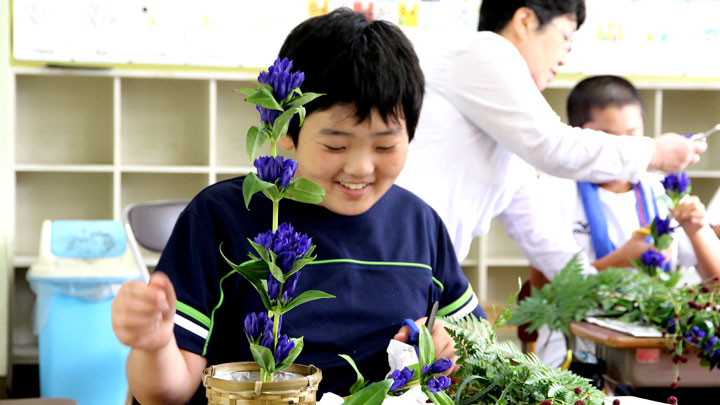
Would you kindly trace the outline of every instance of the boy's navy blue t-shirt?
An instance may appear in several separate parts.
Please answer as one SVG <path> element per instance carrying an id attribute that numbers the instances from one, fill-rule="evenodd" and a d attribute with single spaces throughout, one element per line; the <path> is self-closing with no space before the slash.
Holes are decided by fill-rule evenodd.
<path id="1" fill-rule="evenodd" d="M 444 225 L 435 211 L 413 194 L 394 185 L 373 207 L 361 215 L 347 216 L 336 214 L 323 207 L 286 200 L 281 200 L 279 222 L 290 222 L 297 231 L 312 237 L 317 259 L 301 270 L 295 295 L 310 289 L 321 290 L 337 297 L 304 303 L 283 315 L 281 332 L 291 337 L 304 337 L 304 348 L 296 363 L 317 365 L 324 372 L 319 391 L 346 395 L 356 376 L 352 368 L 339 354 L 352 356 L 367 381 L 381 381 L 388 371 L 386 347 L 406 318 L 417 319 L 426 315 L 429 301 L 440 300 L 440 315 L 464 315 L 470 313 L 484 317 L 484 313 L 459 265 Z M 176 339 L 180 348 L 204 356 L 209 365 L 240 361 L 252 361 L 243 325 L 246 314 L 265 310 L 257 292 L 242 276 L 234 272 L 220 254 L 219 245 L 228 259 L 237 264 L 245 262 L 253 249 L 247 240 L 271 229 L 271 202 L 261 194 L 253 196 L 249 212 L 244 206 L 241 177 L 211 185 L 196 196 L 179 218 L 156 269 L 166 272 L 174 285 L 178 301 L 175 330 Z M 190 403 L 206 404 L 204 389 L 201 385 Z"/>

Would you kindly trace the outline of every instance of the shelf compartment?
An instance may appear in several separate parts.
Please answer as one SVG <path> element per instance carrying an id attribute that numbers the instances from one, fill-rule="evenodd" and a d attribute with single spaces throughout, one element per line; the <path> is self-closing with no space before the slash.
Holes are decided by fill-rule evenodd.
<path id="1" fill-rule="evenodd" d="M 487 254 L 485 259 L 489 262 L 496 260 L 506 261 L 510 259 L 516 260 L 514 259 L 520 260 L 524 259 L 524 255 L 513 239 L 509 236 L 499 222 L 493 219 L 489 232 L 485 237 L 487 238 Z"/>
<path id="2" fill-rule="evenodd" d="M 707 205 L 711 200 L 720 186 L 720 178 L 697 178 L 691 177 L 691 183 L 692 189 L 691 194 L 698 196 L 703 204 Z"/>
<path id="3" fill-rule="evenodd" d="M 59 220 L 85 219 L 89 220 L 102 219 L 113 219 L 112 200 L 113 181 L 111 173 L 88 173 L 22 172 L 16 174 L 15 256 L 37 256 L 42 222 L 44 219 Z"/>
<path id="4" fill-rule="evenodd" d="M 17 75 L 16 80 L 16 124 L 15 149 L 16 163 L 23 164 L 113 164 L 113 79 L 106 77 L 75 77 L 28 75 Z"/>
<path id="5" fill-rule="evenodd" d="M 720 122 L 720 92 L 703 90 L 664 90 L 663 95 L 663 132 L 674 132 L 682 134 L 696 133 L 707 130 Z M 694 170 L 720 170 L 720 140 L 716 134 L 708 138 L 708 151 L 701 156 L 701 161 L 688 169 Z"/>
<path id="6" fill-rule="evenodd" d="M 486 301 L 493 302 L 507 302 L 508 295 L 515 293 L 518 289 L 518 277 L 524 282 L 529 276 L 529 267 L 525 266 L 509 267 L 505 266 L 499 267 L 492 266 L 488 268 L 487 281 L 488 285 L 493 287 L 488 289 L 488 296 Z"/>
<path id="7" fill-rule="evenodd" d="M 204 80 L 123 78 L 121 82 L 121 123 L 120 127 L 121 161 L 122 165 L 199 166 L 209 165 L 209 82 Z"/>
<path id="8" fill-rule="evenodd" d="M 122 173 L 121 178 L 121 212 L 124 214 L 125 207 L 132 203 L 157 200 L 192 198 L 208 185 L 208 175 L 202 174 L 168 173 Z"/>
<path id="9" fill-rule="evenodd" d="M 252 163 L 248 159 L 246 151 L 246 136 L 248 129 L 252 126 L 261 126 L 260 115 L 255 105 L 244 101 L 247 95 L 232 90 L 242 88 L 255 88 L 251 81 L 217 81 L 217 166 L 243 166 L 252 167 Z M 261 149 L 260 155 L 270 155 L 270 145 L 267 141 Z M 278 146 L 278 153 L 283 156 L 292 158 L 292 153 Z"/>

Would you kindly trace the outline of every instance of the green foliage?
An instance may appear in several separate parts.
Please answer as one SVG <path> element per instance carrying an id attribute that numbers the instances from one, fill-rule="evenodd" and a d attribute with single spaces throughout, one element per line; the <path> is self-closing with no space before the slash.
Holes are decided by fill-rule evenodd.
<path id="1" fill-rule="evenodd" d="M 601 405 L 605 395 L 589 384 L 589 380 L 578 376 L 570 372 L 546 366 L 533 354 L 523 354 L 512 342 L 497 342 L 494 331 L 488 322 L 471 315 L 459 320 L 448 320 L 448 331 L 455 341 L 458 351 L 460 368 L 454 377 L 462 379 L 455 389 L 455 405 L 488 404 L 535 404 L 547 399 L 555 403 L 573 403 L 579 399 L 590 405 Z M 575 388 L 580 388 L 580 395 L 574 392 Z"/>
<path id="2" fill-rule="evenodd" d="M 378 405 L 382 404 L 393 381 L 392 379 L 387 379 L 377 383 L 363 388 L 352 395 L 344 402 L 344 405 Z"/>

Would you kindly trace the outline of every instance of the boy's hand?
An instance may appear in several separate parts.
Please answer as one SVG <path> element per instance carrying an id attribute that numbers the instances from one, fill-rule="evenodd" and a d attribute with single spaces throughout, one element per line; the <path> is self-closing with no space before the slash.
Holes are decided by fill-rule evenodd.
<path id="1" fill-rule="evenodd" d="M 164 273 L 156 271 L 152 275 L 148 284 L 138 281 L 130 281 L 123 284 L 112 302 L 111 308 L 111 319 L 113 329 L 120 342 L 134 348 L 150 351 L 156 351 L 166 346 L 173 336 L 174 318 L 176 307 L 176 297 L 171 281 Z"/>
<path id="2" fill-rule="evenodd" d="M 707 224 L 705 207 L 698 197 L 693 195 L 687 198 L 673 210 L 671 211 L 671 215 L 680 223 L 686 233 L 689 237 L 693 236 Z"/>
<path id="3" fill-rule="evenodd" d="M 453 361 L 454 366 L 442 374 L 451 376 L 454 375 L 458 367 L 456 363 L 459 357 L 455 353 L 455 343 L 446 330 L 444 324 L 441 320 L 436 319 L 433 326 L 433 330 L 430 331 L 433 339 L 435 354 L 435 359 L 444 358 L 448 358 Z M 407 342 L 409 337 L 409 329 L 407 326 L 403 326 L 394 337 L 394 339 L 403 342 Z M 428 317 L 423 317 L 414 322 L 419 326 L 424 325 Z"/>
<path id="4" fill-rule="evenodd" d="M 654 248 L 654 244 L 646 242 L 646 239 L 649 233 L 643 229 L 641 230 L 637 230 L 633 232 L 630 239 L 619 249 L 622 252 L 623 260 L 622 264 L 616 264 L 616 266 L 623 267 L 633 267 L 629 259 L 640 260 L 643 253 L 652 248 Z"/>
<path id="5" fill-rule="evenodd" d="M 656 169 L 666 173 L 671 173 L 680 171 L 690 164 L 698 162 L 700 158 L 699 154 L 704 152 L 707 148 L 707 143 L 703 141 L 693 141 L 683 136 L 673 133 L 666 133 L 654 139 L 655 147 L 648 169 Z"/>

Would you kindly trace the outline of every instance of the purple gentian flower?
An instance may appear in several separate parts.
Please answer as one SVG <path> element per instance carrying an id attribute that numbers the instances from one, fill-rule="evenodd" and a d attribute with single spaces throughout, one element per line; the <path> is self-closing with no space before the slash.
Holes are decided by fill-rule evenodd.
<path id="1" fill-rule="evenodd" d="M 304 80 L 304 73 L 300 72 L 290 73 L 293 65 L 292 61 L 286 58 L 281 59 L 277 58 L 273 65 L 269 67 L 267 71 L 261 72 L 258 77 L 258 82 L 270 85 L 273 89 L 273 95 L 278 102 L 282 102 L 287 96 L 293 88 L 299 88 Z M 260 112 L 262 122 L 268 123 L 272 124 L 278 116 L 282 114 L 282 111 L 274 110 L 270 110 L 257 106 L 256 109 Z"/>
<path id="2" fill-rule="evenodd" d="M 297 166 L 297 162 L 291 159 L 287 159 L 282 156 L 273 157 L 269 156 L 262 156 L 255 159 L 254 163 L 253 163 L 257 170 L 259 179 L 271 183 L 276 183 L 281 188 L 286 188 L 293 179 Z"/>
<path id="3" fill-rule="evenodd" d="M 259 234 L 255 237 L 253 241 L 257 244 L 263 246 L 266 250 L 270 251 L 272 248 L 272 246 L 274 234 L 271 230 L 267 231 L 267 232 Z"/>
<path id="4" fill-rule="evenodd" d="M 676 331 L 676 322 L 675 318 L 671 317 L 666 321 L 667 327 L 667 331 L 670 333 L 675 333 Z"/>
<path id="5" fill-rule="evenodd" d="M 661 236 L 665 234 L 669 234 L 671 231 L 670 221 L 670 217 L 665 219 L 661 219 L 658 215 L 654 219 L 654 228 L 657 236 Z"/>
<path id="6" fill-rule="evenodd" d="M 446 371 L 452 367 L 453 363 L 449 358 L 440 358 L 432 364 L 431 368 L 431 372 L 434 373 L 441 373 Z"/>
<path id="7" fill-rule="evenodd" d="M 293 296 L 296 289 L 297 283 L 299 276 L 299 272 L 300 271 L 296 272 L 286 280 L 283 294 L 282 299 L 283 304 L 287 304 Z"/>
<path id="8" fill-rule="evenodd" d="M 423 365 L 421 369 L 421 374 L 424 375 L 428 375 L 430 372 L 431 366 L 429 365 Z"/>
<path id="9" fill-rule="evenodd" d="M 653 249 L 649 249 L 641 255 L 641 261 L 645 266 L 652 267 L 659 267 L 663 266 L 663 265 L 666 260 L 665 256 L 661 253 Z"/>
<path id="10" fill-rule="evenodd" d="M 671 191 L 676 193 L 681 194 L 686 191 L 690 184 L 690 180 L 684 171 L 677 173 L 672 173 L 666 176 L 662 181 L 663 185 L 667 192 Z"/>
<path id="11" fill-rule="evenodd" d="M 290 352 L 294 347 L 294 342 L 287 337 L 289 336 L 283 334 L 278 338 L 278 342 L 274 353 L 274 357 L 276 364 L 280 363 L 287 358 Z"/>
<path id="12" fill-rule="evenodd" d="M 706 336 L 706 332 L 696 326 L 692 326 L 691 330 L 695 336 L 701 339 L 705 337 Z"/>
<path id="13" fill-rule="evenodd" d="M 289 250 L 291 251 L 281 251 L 278 255 L 276 261 L 277 266 L 281 269 L 283 273 L 287 273 L 291 270 L 297 259 L 297 255 L 296 255 L 295 251 Z"/>
<path id="14" fill-rule="evenodd" d="M 716 336 L 712 336 L 706 343 L 704 349 L 705 352 L 709 353 L 713 352 L 713 349 L 716 342 L 718 341 L 718 337 Z"/>
<path id="15" fill-rule="evenodd" d="M 414 371 L 409 369 L 410 368 L 406 367 L 401 370 L 399 369 L 394 370 L 389 377 L 394 380 L 389 390 L 390 391 L 394 391 L 403 388 L 406 383 L 412 379 L 414 375 Z"/>
<path id="16" fill-rule="evenodd" d="M 260 340 L 259 344 L 264 347 L 268 348 L 269 350 L 273 351 L 274 342 L 274 338 L 272 333 L 272 329 L 267 329 L 263 331 L 262 337 Z"/>
<path id="17" fill-rule="evenodd" d="M 266 327 L 268 321 L 272 322 L 265 313 L 261 312 L 259 313 L 250 313 L 245 317 L 244 324 L 245 329 L 248 336 L 253 342 L 259 337 L 262 332 Z"/>
<path id="18" fill-rule="evenodd" d="M 440 376 L 438 377 L 432 378 L 427 381 L 426 386 L 429 392 L 434 394 L 438 392 L 442 391 L 451 385 L 451 381 L 448 377 L 444 376 Z"/>
<path id="19" fill-rule="evenodd" d="M 271 301 L 275 301 L 280 296 L 281 284 L 272 274 L 273 273 L 268 272 L 267 284 L 268 290 L 268 294 Z"/>

